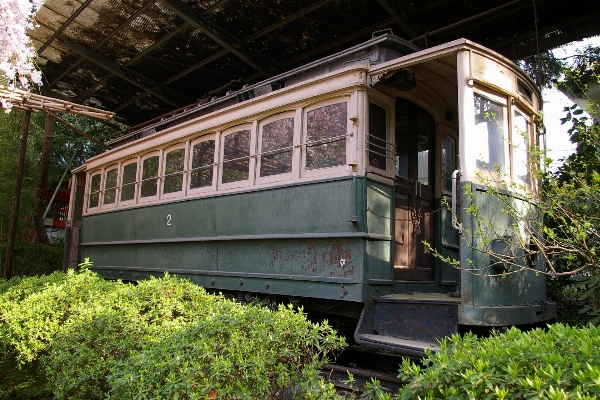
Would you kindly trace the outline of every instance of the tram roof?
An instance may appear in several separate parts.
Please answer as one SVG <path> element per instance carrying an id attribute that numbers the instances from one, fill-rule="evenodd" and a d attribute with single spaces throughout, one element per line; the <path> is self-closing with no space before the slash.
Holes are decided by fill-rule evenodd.
<path id="1" fill-rule="evenodd" d="M 574 40 L 600 33 L 599 11 L 596 0 L 549 1 L 501 0 L 466 2 L 459 0 L 398 1 L 372 0 L 163 0 L 47 0 L 36 17 L 39 26 L 29 34 L 39 54 L 38 63 L 44 75 L 43 94 L 115 112 L 120 121 L 131 126 L 164 114 L 196 104 L 207 94 L 218 94 L 262 81 L 368 40 L 374 31 L 390 29 L 398 36 L 424 49 L 464 37 L 499 52 L 510 59 L 518 59 Z"/>

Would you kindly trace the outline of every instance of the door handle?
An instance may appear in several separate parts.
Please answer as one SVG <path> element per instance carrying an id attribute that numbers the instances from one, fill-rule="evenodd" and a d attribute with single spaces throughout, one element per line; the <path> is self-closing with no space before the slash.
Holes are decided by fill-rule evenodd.
<path id="1" fill-rule="evenodd" d="M 451 209 L 452 217 L 452 227 L 460 232 L 462 231 L 462 227 L 458 224 L 457 211 L 457 197 L 458 175 L 460 174 L 460 170 L 455 170 L 452 174 L 452 205 Z"/>

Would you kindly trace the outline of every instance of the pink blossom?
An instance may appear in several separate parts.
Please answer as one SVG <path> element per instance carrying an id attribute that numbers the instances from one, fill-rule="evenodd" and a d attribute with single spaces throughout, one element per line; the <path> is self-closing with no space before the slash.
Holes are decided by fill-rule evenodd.
<path id="1" fill-rule="evenodd" d="M 43 4 L 44 0 L 0 0 L 0 71 L 6 75 L 13 88 L 18 81 L 23 89 L 28 90 L 32 84 L 42 85 L 41 74 L 35 64 L 36 52 L 26 32 L 36 27 L 34 16 Z M 0 105 L 6 109 L 10 108 L 9 103 L 0 99 Z"/>

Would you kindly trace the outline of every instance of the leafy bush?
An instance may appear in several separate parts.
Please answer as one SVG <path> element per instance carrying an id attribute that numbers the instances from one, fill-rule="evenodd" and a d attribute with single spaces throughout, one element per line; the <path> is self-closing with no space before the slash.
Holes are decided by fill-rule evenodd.
<path id="1" fill-rule="evenodd" d="M 333 387 L 323 382 L 316 373 L 330 351 L 340 350 L 345 344 L 327 324 L 313 325 L 301 314 L 285 306 L 275 310 L 253 305 L 244 306 L 207 293 L 201 287 L 175 277 L 154 278 L 135 285 L 106 281 L 83 267 L 82 272 L 57 273 L 46 277 L 20 278 L 0 283 L 0 330 L 4 356 L 10 355 L 27 367 L 40 364 L 45 371 L 54 397 L 60 399 L 146 398 L 270 398 L 288 388 L 300 388 L 312 385 L 311 393 L 333 393 Z"/>
<path id="2" fill-rule="evenodd" d="M 537 329 L 527 332 L 512 328 L 503 334 L 495 333 L 491 337 L 479 339 L 470 333 L 464 336 L 455 335 L 441 342 L 442 350 L 423 359 L 425 369 L 405 359 L 399 372 L 401 378 L 411 381 L 398 392 L 397 399 L 513 399 L 539 398 L 560 399 L 576 398 L 591 399 L 600 397 L 600 329 L 591 325 L 585 328 L 574 328 L 560 324 L 549 325 L 548 330 Z"/>
<path id="3" fill-rule="evenodd" d="M 21 303 L 30 296 L 44 290 L 50 285 L 59 284 L 65 280 L 67 275 L 60 272 L 56 272 L 50 275 L 30 277 L 15 277 L 9 280 L 0 280 L 0 352 L 3 358 L 13 355 L 15 350 L 14 345 L 15 332 L 13 331 L 12 320 Z"/>

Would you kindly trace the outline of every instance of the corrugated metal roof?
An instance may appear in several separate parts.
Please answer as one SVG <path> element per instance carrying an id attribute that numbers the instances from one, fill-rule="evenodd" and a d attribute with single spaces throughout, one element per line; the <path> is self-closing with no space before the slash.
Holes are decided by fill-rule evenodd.
<path id="1" fill-rule="evenodd" d="M 73 0 L 47 0 L 36 18 L 40 26 L 29 34 L 40 54 L 38 61 L 44 75 L 44 94 L 117 112 L 122 122 L 132 125 L 194 102 L 205 94 L 239 78 L 250 84 L 351 46 L 370 38 L 373 31 L 389 28 L 397 35 L 423 48 L 464 37 L 494 49 L 513 59 L 536 53 L 534 3 L 538 18 L 538 36 L 541 51 L 576 39 L 600 33 L 600 0 L 535 0 L 489 1 L 439 0 L 418 1 L 398 0 Z"/>

